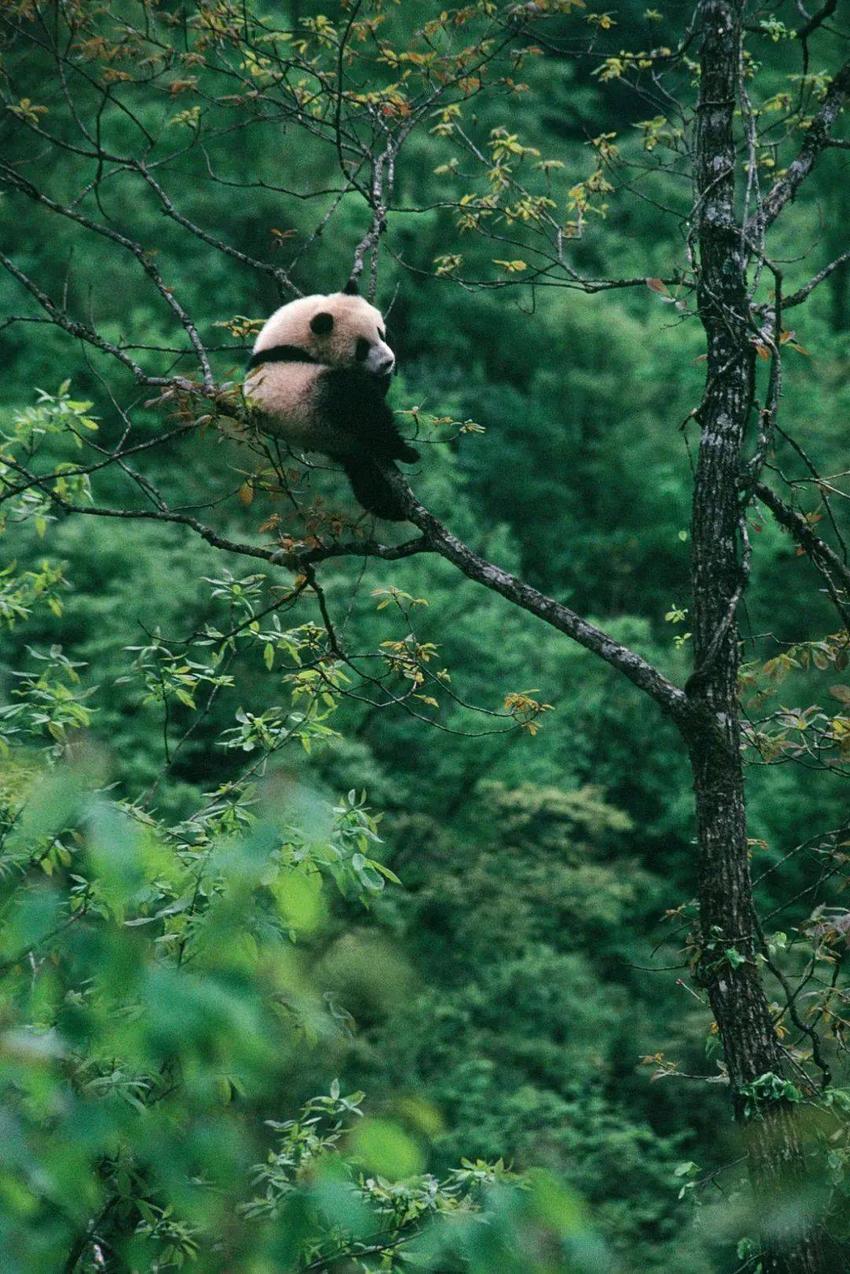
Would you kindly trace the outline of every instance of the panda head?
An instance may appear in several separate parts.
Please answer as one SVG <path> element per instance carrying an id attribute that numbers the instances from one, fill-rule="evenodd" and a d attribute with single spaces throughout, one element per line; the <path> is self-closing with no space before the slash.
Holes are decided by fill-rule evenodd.
<path id="1" fill-rule="evenodd" d="M 383 317 L 379 311 L 358 295 L 348 291 L 325 295 L 318 294 L 300 298 L 281 307 L 267 320 L 254 345 L 254 354 L 282 345 L 292 346 L 305 351 L 316 361 L 324 365 L 339 368 L 358 367 L 377 377 L 389 377 L 394 370 L 395 356 L 387 344 Z"/>

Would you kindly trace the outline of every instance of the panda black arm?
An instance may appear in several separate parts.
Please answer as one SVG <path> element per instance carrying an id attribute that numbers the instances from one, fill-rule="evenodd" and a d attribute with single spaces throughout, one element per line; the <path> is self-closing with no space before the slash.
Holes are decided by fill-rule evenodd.
<path id="1" fill-rule="evenodd" d="M 327 369 L 320 374 L 317 384 L 318 411 L 333 427 L 350 436 L 361 454 L 387 459 L 398 459 L 410 463 L 419 459 L 419 452 L 407 443 L 398 431 L 392 411 L 384 400 L 387 387 L 384 378 L 379 379 L 357 368 Z"/>

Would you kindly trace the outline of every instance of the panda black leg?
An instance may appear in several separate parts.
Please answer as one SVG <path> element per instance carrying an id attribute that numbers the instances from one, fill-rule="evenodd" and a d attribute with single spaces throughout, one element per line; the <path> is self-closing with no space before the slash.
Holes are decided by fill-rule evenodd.
<path id="1" fill-rule="evenodd" d="M 374 515 L 388 521 L 406 521 L 406 516 L 393 489 L 376 464 L 367 458 L 346 456 L 339 459 L 350 482 L 354 495 L 363 508 Z"/>
<path id="2" fill-rule="evenodd" d="M 393 427 L 392 450 L 388 452 L 389 455 L 408 463 L 414 463 L 420 459 L 420 454 L 418 450 L 406 442 L 394 425 Z"/>

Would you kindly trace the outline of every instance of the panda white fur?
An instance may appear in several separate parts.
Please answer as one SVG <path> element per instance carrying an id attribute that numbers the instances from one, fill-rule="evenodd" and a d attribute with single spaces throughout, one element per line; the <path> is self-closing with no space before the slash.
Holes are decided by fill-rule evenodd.
<path id="1" fill-rule="evenodd" d="M 375 463 L 375 459 L 416 461 L 420 454 L 401 437 L 385 399 L 396 358 L 387 344 L 382 313 L 357 294 L 356 284 L 350 283 L 344 292 L 303 297 L 282 306 L 270 316 L 257 337 L 248 366 L 245 393 L 265 413 L 267 431 L 299 449 L 319 451 L 339 461 L 348 477 L 357 500 L 368 511 L 387 520 L 404 520 L 404 514 L 391 487 Z"/>

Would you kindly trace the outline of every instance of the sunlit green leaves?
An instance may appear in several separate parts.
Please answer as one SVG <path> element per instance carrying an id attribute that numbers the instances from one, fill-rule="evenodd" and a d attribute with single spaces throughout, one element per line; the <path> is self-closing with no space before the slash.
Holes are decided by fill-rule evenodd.
<path id="1" fill-rule="evenodd" d="M 79 671 L 85 665 L 68 657 L 57 645 L 45 653 L 30 648 L 29 655 L 37 667 L 32 673 L 13 672 L 16 683 L 12 693 L 16 702 L 0 710 L 0 720 L 8 723 L 11 730 L 51 741 L 56 755 L 60 755 L 72 732 L 80 730 L 91 723 L 92 711 L 87 702 L 94 693 L 95 687 L 85 688 L 81 685 Z"/>
<path id="2" fill-rule="evenodd" d="M 58 618 L 63 612 L 62 594 L 69 587 L 61 567 L 43 558 L 34 569 L 18 570 L 15 562 L 0 570 L 0 624 L 10 629 L 17 623 L 28 618 L 38 604 L 45 603 L 52 614 Z"/>
<path id="3" fill-rule="evenodd" d="M 228 674 L 218 671 L 222 652 L 214 652 L 211 661 L 202 662 L 171 651 L 157 632 L 148 645 L 127 648 L 135 655 L 134 666 L 136 673 L 142 680 L 146 691 L 144 703 L 165 705 L 171 698 L 193 711 L 197 706 L 196 697 L 199 691 L 205 688 L 209 690 L 233 684 L 233 678 Z"/>
<path id="4" fill-rule="evenodd" d="M 30 449 L 40 439 L 49 434 L 66 434 L 80 447 L 83 442 L 78 430 L 93 432 L 99 428 L 97 418 L 90 413 L 94 402 L 73 400 L 70 396 L 70 381 L 65 380 L 54 395 L 42 389 L 36 390 L 36 405 L 18 410 L 11 415 L 11 429 L 3 430 L 0 436 L 7 445 L 23 445 Z"/>

